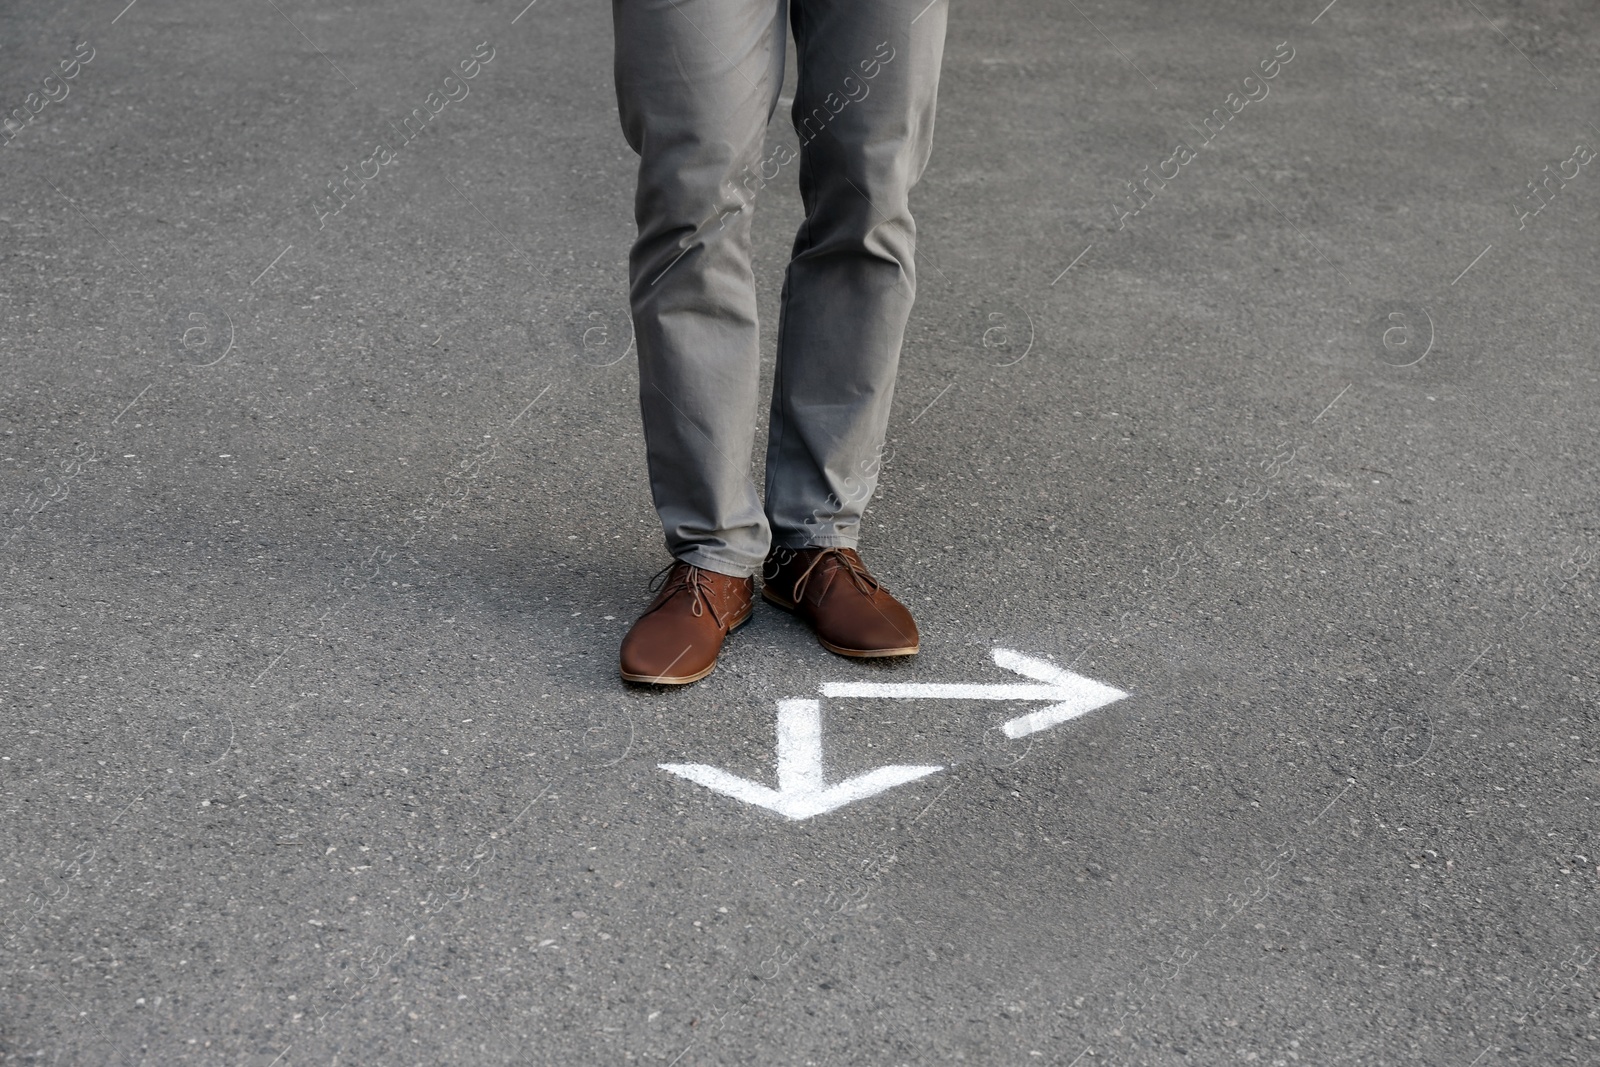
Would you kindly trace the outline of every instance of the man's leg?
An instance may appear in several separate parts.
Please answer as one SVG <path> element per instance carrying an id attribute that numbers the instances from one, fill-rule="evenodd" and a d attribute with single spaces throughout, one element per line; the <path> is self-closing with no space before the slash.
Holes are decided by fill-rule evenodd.
<path id="1" fill-rule="evenodd" d="M 765 134 L 782 84 L 786 0 L 613 0 L 616 87 L 626 140 L 641 156 L 635 207 L 639 234 L 630 258 L 630 295 L 639 353 L 641 403 L 652 493 L 671 555 L 681 561 L 728 576 L 747 577 L 759 569 L 771 536 L 750 476 L 759 379 L 756 303 L 750 260 L 750 209 L 745 205 L 759 186 Z"/>
<path id="2" fill-rule="evenodd" d="M 899 352 L 914 293 L 914 227 L 907 200 L 929 157 L 945 28 L 945 0 L 792 0 L 792 23 L 800 62 L 793 120 L 801 142 L 800 188 L 806 212 L 785 281 L 767 463 L 766 509 L 777 546 L 765 565 L 763 596 L 802 616 L 829 650 L 853 658 L 915 655 L 921 635 L 909 611 L 872 576 L 856 551 L 862 513 L 877 483 Z"/>
<path id="3" fill-rule="evenodd" d="M 746 204 L 757 192 L 765 134 L 782 84 L 785 0 L 613 0 L 619 109 L 627 141 L 641 156 L 635 210 L 639 233 L 630 258 L 630 294 L 639 352 L 641 403 L 652 492 L 674 562 L 655 599 L 623 639 L 620 672 L 630 682 L 684 685 L 711 673 L 726 635 L 750 616 L 753 582 L 771 536 L 750 476 L 759 376 L 756 304 L 750 260 L 750 212 Z"/>
<path id="4" fill-rule="evenodd" d="M 776 543 L 786 549 L 856 546 L 861 514 L 876 485 L 901 344 L 914 293 L 914 227 L 907 199 L 929 158 L 946 20 L 945 0 L 794 0 L 791 17 L 799 59 L 799 81 L 792 117 L 801 143 L 800 188 L 807 217 L 798 232 L 784 287 L 767 459 L 766 508 Z"/>

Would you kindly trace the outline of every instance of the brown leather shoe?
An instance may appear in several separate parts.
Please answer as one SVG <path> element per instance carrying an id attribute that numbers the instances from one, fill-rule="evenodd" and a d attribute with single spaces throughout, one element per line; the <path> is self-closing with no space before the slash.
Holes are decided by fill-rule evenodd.
<path id="1" fill-rule="evenodd" d="M 846 657 L 869 658 L 911 655 L 919 650 L 919 633 L 910 612 L 869 573 L 856 550 L 830 547 L 795 550 L 778 548 L 769 553 L 764 569 L 762 593 L 765 599 L 800 616 L 812 625 L 822 646 Z"/>
<path id="2" fill-rule="evenodd" d="M 726 635 L 750 618 L 754 584 L 752 578 L 734 578 L 677 560 L 656 578 L 661 581 L 656 597 L 626 635 L 621 646 L 621 676 L 629 682 L 663 685 L 681 685 L 699 680 L 712 672 Z"/>

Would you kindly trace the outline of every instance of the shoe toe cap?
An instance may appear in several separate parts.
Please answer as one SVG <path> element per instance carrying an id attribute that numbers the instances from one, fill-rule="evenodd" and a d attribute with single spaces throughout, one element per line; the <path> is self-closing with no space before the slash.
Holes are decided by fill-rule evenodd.
<path id="1" fill-rule="evenodd" d="M 657 684 L 680 684 L 703 677 L 715 664 L 721 644 L 719 634 L 702 632 L 699 628 L 670 624 L 669 620 L 647 616 L 638 622 L 623 640 L 620 651 L 621 675 L 628 681 Z"/>
<path id="2" fill-rule="evenodd" d="M 905 654 L 918 650 L 920 640 L 918 629 L 909 611 L 892 597 L 878 596 L 849 612 L 841 612 L 827 619 L 825 625 L 819 620 L 818 633 L 827 643 L 838 648 L 865 654 Z"/>

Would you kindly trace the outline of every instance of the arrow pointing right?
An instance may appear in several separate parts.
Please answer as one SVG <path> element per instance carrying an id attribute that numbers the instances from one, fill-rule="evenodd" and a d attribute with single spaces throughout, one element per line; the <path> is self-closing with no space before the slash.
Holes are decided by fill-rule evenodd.
<path id="1" fill-rule="evenodd" d="M 831 697 L 868 697 L 914 699 L 1051 700 L 1055 704 L 1005 722 L 1000 728 L 1008 737 L 1019 738 L 1053 726 L 1125 697 L 1127 693 L 1043 660 L 1008 649 L 996 648 L 991 654 L 996 665 L 1044 684 L 824 683 L 822 694 Z"/>

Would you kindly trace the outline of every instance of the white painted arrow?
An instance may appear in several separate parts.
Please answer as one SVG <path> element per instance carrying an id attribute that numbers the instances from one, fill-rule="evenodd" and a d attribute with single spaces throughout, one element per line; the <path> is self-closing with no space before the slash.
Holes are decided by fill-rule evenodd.
<path id="1" fill-rule="evenodd" d="M 794 820 L 803 820 L 941 770 L 941 766 L 888 765 L 828 787 L 823 779 L 820 701 L 806 699 L 780 700 L 777 721 L 778 788 L 774 790 L 712 766 L 701 764 L 660 764 L 660 768 L 735 799 L 772 810 Z"/>
<path id="2" fill-rule="evenodd" d="M 1052 727 L 1127 696 L 1125 692 L 1045 661 L 1003 648 L 995 648 L 991 656 L 998 666 L 1033 679 L 1044 684 L 938 684 L 837 682 L 824 684 L 820 690 L 827 697 L 867 697 L 909 699 L 1028 700 L 1048 700 L 1053 702 L 1050 706 L 1010 720 L 999 727 L 1009 738 L 1018 738 Z"/>

